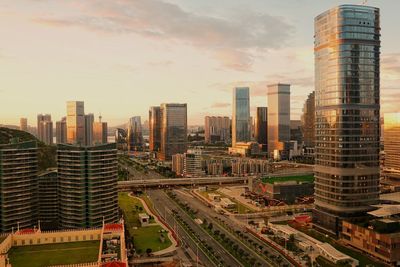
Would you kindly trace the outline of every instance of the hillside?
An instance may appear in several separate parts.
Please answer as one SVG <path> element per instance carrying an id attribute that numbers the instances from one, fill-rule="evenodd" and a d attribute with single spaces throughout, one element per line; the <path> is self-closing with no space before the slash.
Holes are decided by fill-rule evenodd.
<path id="1" fill-rule="evenodd" d="M 39 164 L 38 168 L 40 172 L 41 171 L 51 167 L 56 167 L 56 146 L 48 146 L 46 145 L 31 134 L 27 132 L 8 128 L 0 127 L 0 144 L 8 144 L 12 138 L 18 138 L 20 142 L 29 141 L 33 140 L 37 141 L 38 147 L 38 160 Z"/>

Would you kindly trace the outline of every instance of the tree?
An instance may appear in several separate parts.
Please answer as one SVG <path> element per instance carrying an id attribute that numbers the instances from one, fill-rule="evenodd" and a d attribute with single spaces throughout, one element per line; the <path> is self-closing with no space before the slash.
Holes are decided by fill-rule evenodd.
<path id="1" fill-rule="evenodd" d="M 208 229 L 211 230 L 213 229 L 213 225 L 211 221 L 208 226 Z"/>
<path id="2" fill-rule="evenodd" d="M 214 233 L 215 236 L 219 236 L 220 232 L 219 230 L 215 230 Z"/>
<path id="3" fill-rule="evenodd" d="M 146 251 L 146 252 L 149 257 L 152 252 L 152 249 L 151 248 L 147 248 Z"/>

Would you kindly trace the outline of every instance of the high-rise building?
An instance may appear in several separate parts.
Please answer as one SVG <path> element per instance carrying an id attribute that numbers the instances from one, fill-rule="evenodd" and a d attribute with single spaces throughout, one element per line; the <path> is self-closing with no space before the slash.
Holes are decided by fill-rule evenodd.
<path id="1" fill-rule="evenodd" d="M 85 132 L 85 146 L 92 146 L 93 144 L 93 128 L 94 118 L 94 114 L 90 113 L 84 116 L 85 120 L 85 128 L 84 126 Z"/>
<path id="2" fill-rule="evenodd" d="M 84 105 L 84 101 L 68 101 L 67 104 L 67 143 L 74 144 L 85 145 L 85 122 Z"/>
<path id="3" fill-rule="evenodd" d="M 135 116 L 131 118 L 130 118 L 127 126 L 127 130 L 128 148 L 129 152 L 138 151 L 142 151 L 144 146 L 142 130 L 141 117 L 139 116 Z"/>
<path id="4" fill-rule="evenodd" d="M 162 160 L 171 160 L 174 154 L 184 153 L 187 149 L 187 104 L 169 104 L 163 103 L 160 107 L 161 117 L 162 121 L 161 126 L 161 147 L 159 157 Z"/>
<path id="5" fill-rule="evenodd" d="M 229 143 L 230 141 L 230 121 L 229 117 L 224 117 L 206 116 L 205 119 L 205 142 L 208 143 L 222 142 Z"/>
<path id="6" fill-rule="evenodd" d="M 266 107 L 257 107 L 256 115 L 255 120 L 255 132 L 254 130 L 255 136 L 255 141 L 262 145 L 262 151 L 267 151 L 267 141 L 268 143 L 267 136 L 267 131 L 268 119 L 267 121 L 268 108 Z"/>
<path id="7" fill-rule="evenodd" d="M 58 192 L 58 180 L 57 169 L 50 169 L 38 175 L 38 220 L 40 220 L 40 225 L 42 230 L 53 230 L 58 229 L 58 213 L 59 209 Z"/>
<path id="8" fill-rule="evenodd" d="M 56 143 L 59 144 L 67 143 L 67 126 L 66 117 L 63 117 L 61 120 L 56 122 Z"/>
<path id="9" fill-rule="evenodd" d="M 400 182 L 400 113 L 384 113 L 384 148 L 385 156 L 384 169 L 385 173 L 392 178 L 397 178 Z"/>
<path id="10" fill-rule="evenodd" d="M 307 147 L 315 147 L 315 93 L 314 91 L 308 95 L 308 97 L 303 106 L 303 113 L 301 117 L 301 122 L 302 126 L 301 126 L 304 145 Z"/>
<path id="11" fill-rule="evenodd" d="M 290 120 L 290 141 L 296 141 L 300 146 L 303 142 L 302 128 L 302 124 L 301 120 Z"/>
<path id="12" fill-rule="evenodd" d="M 315 101 L 316 105 L 315 170 L 315 209 L 313 213 L 313 218 L 317 227 L 336 233 L 340 232 L 342 220 L 352 220 L 366 214 L 379 199 L 380 99 L 380 18 L 379 8 L 357 5 L 341 5 L 325 12 L 315 18 Z"/>
<path id="13" fill-rule="evenodd" d="M 161 123 L 162 125 L 161 118 L 161 112 L 160 107 L 156 106 L 154 106 L 149 108 L 149 147 L 150 151 L 152 151 L 156 152 L 160 151 L 161 145 Z"/>
<path id="14" fill-rule="evenodd" d="M 251 131 L 250 110 L 250 106 L 249 87 L 237 87 L 233 89 L 233 103 L 232 126 L 232 147 L 235 147 L 236 143 L 241 142 L 247 142 L 251 140 Z"/>
<path id="15" fill-rule="evenodd" d="M 184 165 L 185 155 L 183 154 L 176 154 L 172 155 L 172 168 L 171 168 L 174 173 L 178 176 L 183 176 Z"/>
<path id="16" fill-rule="evenodd" d="M 94 145 L 101 144 L 106 144 L 107 142 L 108 131 L 107 122 L 103 122 L 101 121 L 102 117 L 100 115 L 99 120 L 99 122 L 94 122 L 93 125 L 93 143 Z"/>
<path id="17" fill-rule="evenodd" d="M 15 139 L 9 144 L 0 145 L 0 232 L 10 232 L 19 228 L 31 228 L 37 224 L 37 182 L 38 158 L 37 143 L 33 141 L 18 143 Z"/>
<path id="18" fill-rule="evenodd" d="M 106 223 L 114 223 L 118 221 L 117 170 L 117 151 L 115 143 L 88 147 L 60 144 L 57 147 L 59 207 L 60 228 L 79 228 L 100 227 L 104 221 Z"/>
<path id="19" fill-rule="evenodd" d="M 54 144 L 53 143 L 53 125 L 50 114 L 39 114 L 37 117 L 37 135 L 38 139 L 48 145 Z"/>
<path id="20" fill-rule="evenodd" d="M 279 84 L 268 85 L 268 152 L 269 156 L 276 154 L 281 154 L 280 156 L 283 158 L 288 155 L 283 155 L 285 146 L 285 143 L 290 141 L 290 84 Z"/>
<path id="21" fill-rule="evenodd" d="M 27 118 L 20 118 L 20 130 L 22 131 L 26 131 L 27 133 L 28 129 Z"/>
<path id="22" fill-rule="evenodd" d="M 186 177 L 201 177 L 205 175 L 205 173 L 202 169 L 202 159 L 201 154 L 202 156 L 202 151 L 199 149 L 190 149 L 183 155 L 185 155 L 183 167 L 183 175 Z"/>

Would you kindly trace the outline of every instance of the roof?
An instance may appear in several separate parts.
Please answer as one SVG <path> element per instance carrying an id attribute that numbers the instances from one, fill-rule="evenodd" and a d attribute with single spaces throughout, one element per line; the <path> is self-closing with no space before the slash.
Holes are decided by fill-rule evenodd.
<path id="1" fill-rule="evenodd" d="M 376 206 L 379 207 L 378 209 L 370 212 L 367 213 L 376 217 L 387 217 L 395 215 L 400 214 L 400 205 L 380 205 Z"/>
<path id="2" fill-rule="evenodd" d="M 394 192 L 396 193 L 381 194 L 380 196 L 380 200 L 390 201 L 400 203 L 400 192 Z"/>
<path id="3" fill-rule="evenodd" d="M 37 232 L 37 230 L 33 229 L 23 229 L 18 231 L 17 230 L 16 234 L 21 235 L 28 234 L 32 234 Z"/>
<path id="4" fill-rule="evenodd" d="M 100 266 L 105 267 L 125 267 L 127 266 L 126 263 L 120 262 L 107 262 L 109 263 L 104 263 Z"/>
<path id="5" fill-rule="evenodd" d="M 146 213 L 140 213 L 137 215 L 141 218 L 149 218 L 149 215 Z"/>
<path id="6" fill-rule="evenodd" d="M 107 231 L 121 231 L 123 230 L 123 226 L 120 224 L 108 224 L 104 225 L 104 230 Z"/>
<path id="7" fill-rule="evenodd" d="M 320 244 L 317 244 L 318 247 L 331 257 L 338 261 L 340 260 L 351 259 L 349 256 L 341 252 L 336 249 L 331 245 L 328 243 L 324 243 Z"/>

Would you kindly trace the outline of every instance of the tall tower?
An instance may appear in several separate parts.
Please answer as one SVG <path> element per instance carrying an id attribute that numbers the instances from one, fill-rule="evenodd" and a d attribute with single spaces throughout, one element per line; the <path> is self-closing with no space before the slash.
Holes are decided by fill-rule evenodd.
<path id="1" fill-rule="evenodd" d="M 315 171 L 315 203 L 314 218 L 315 224 L 321 228 L 337 234 L 341 229 L 341 221 L 353 219 L 365 215 L 366 211 L 371 210 L 371 205 L 376 204 L 379 198 L 379 173 L 380 97 L 380 18 L 379 8 L 355 5 L 341 5 L 325 12 L 315 18 L 315 74 L 316 126 Z"/>
<path id="2" fill-rule="evenodd" d="M 28 125 L 27 118 L 20 118 L 20 130 L 23 131 L 28 131 Z"/>
<path id="3" fill-rule="evenodd" d="M 315 147 L 315 92 L 313 92 L 309 94 L 307 99 L 304 104 L 303 109 L 303 113 L 301 117 L 301 121 L 302 127 L 301 125 L 303 139 L 305 147 L 311 147 L 311 148 Z"/>
<path id="4" fill-rule="evenodd" d="M 267 118 L 268 108 L 266 107 L 257 107 L 257 111 L 255 121 L 255 141 L 262 145 L 262 150 L 266 152 L 267 146 Z"/>
<path id="5" fill-rule="evenodd" d="M 92 146 L 93 144 L 93 130 L 94 118 L 94 114 L 90 113 L 84 116 L 85 118 L 85 128 L 84 126 L 85 132 L 85 146 Z"/>
<path id="6" fill-rule="evenodd" d="M 84 105 L 84 101 L 68 101 L 67 104 L 67 143 L 74 144 L 85 145 L 85 122 Z"/>
<path id="7" fill-rule="evenodd" d="M 161 144 L 161 118 L 160 107 L 158 106 L 154 106 L 149 108 L 149 147 L 150 151 L 154 151 L 156 152 L 160 150 Z"/>
<path id="8" fill-rule="evenodd" d="M 235 147 L 237 142 L 247 142 L 251 140 L 251 129 L 250 112 L 250 108 L 249 87 L 237 87 L 233 89 L 233 98 L 232 131 L 232 147 Z"/>
<path id="9" fill-rule="evenodd" d="M 141 117 L 139 116 L 134 116 L 129 119 L 127 132 L 128 144 L 128 148 L 129 152 L 136 151 L 142 151 L 144 146 L 142 130 Z"/>
<path id="10" fill-rule="evenodd" d="M 37 117 L 37 135 L 38 139 L 48 145 L 54 144 L 53 143 L 53 124 L 51 120 L 51 115 L 49 114 L 39 114 Z"/>
<path id="11" fill-rule="evenodd" d="M 290 84 L 283 84 L 277 83 L 279 84 L 268 85 L 268 152 L 269 156 L 274 155 L 274 152 L 281 154 L 284 152 L 285 142 L 290 141 Z"/>
<path id="12" fill-rule="evenodd" d="M 56 122 L 56 143 L 59 144 L 67 143 L 67 128 L 66 117 L 62 117 L 62 119 L 61 120 Z"/>
<path id="13" fill-rule="evenodd" d="M 93 123 L 93 144 L 96 145 L 101 144 L 105 144 L 107 143 L 108 129 L 107 122 L 102 122 L 102 116 L 99 116 L 99 121 Z"/>

